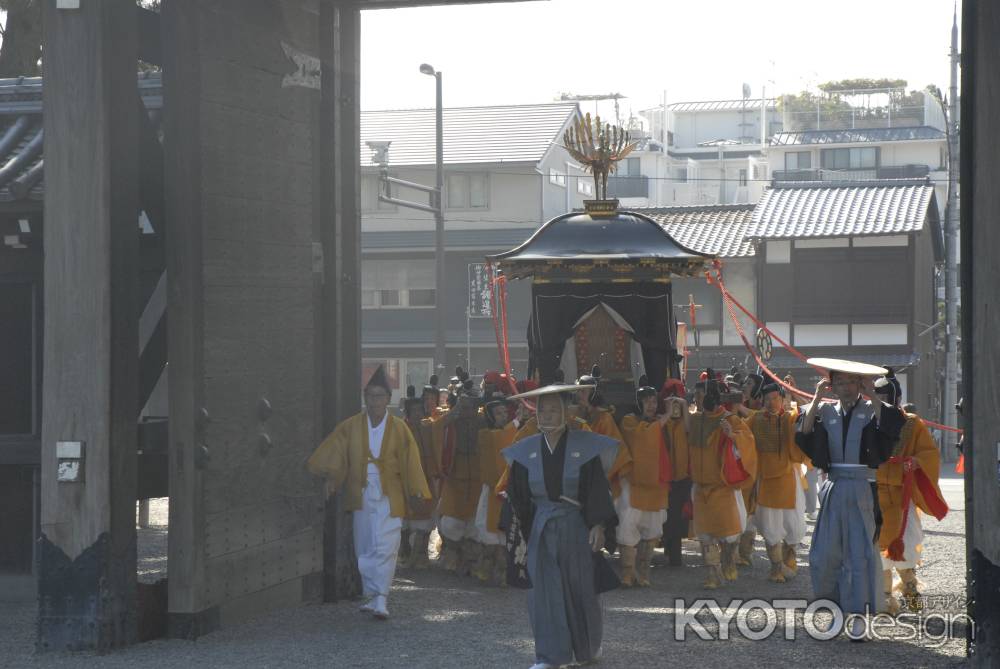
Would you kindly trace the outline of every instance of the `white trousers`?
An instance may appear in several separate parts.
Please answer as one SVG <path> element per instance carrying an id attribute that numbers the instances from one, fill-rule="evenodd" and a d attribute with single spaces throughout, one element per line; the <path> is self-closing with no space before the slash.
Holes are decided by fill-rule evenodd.
<path id="1" fill-rule="evenodd" d="M 667 510 L 651 511 L 639 510 L 630 505 L 630 487 L 628 481 L 622 480 L 621 485 L 621 494 L 614 503 L 619 519 L 619 523 L 616 532 L 617 541 L 620 545 L 629 546 L 635 546 L 641 541 L 659 539 L 662 535 L 662 529 L 667 517 Z"/>
<path id="2" fill-rule="evenodd" d="M 919 564 L 923 538 L 922 525 L 919 512 L 911 501 L 907 519 L 907 525 L 903 533 L 904 548 L 903 561 L 893 561 L 883 551 L 882 558 L 882 567 L 884 571 L 893 568 L 900 569 L 913 569 Z"/>
<path id="3" fill-rule="evenodd" d="M 383 494 L 378 473 L 369 473 L 367 484 L 363 493 L 362 508 L 353 512 L 353 526 L 355 551 L 362 580 L 363 593 L 366 598 L 377 596 L 388 597 L 395 570 L 401 535 L 401 518 L 391 517 L 389 498 Z"/>
<path id="4" fill-rule="evenodd" d="M 795 492 L 795 504 L 793 509 L 781 509 L 768 507 L 758 504 L 754 517 L 754 522 L 768 545 L 775 545 L 783 541 L 790 545 L 795 546 L 802 541 L 807 531 L 805 519 L 805 496 L 801 485 L 796 479 Z"/>
<path id="5" fill-rule="evenodd" d="M 474 518 L 468 521 L 449 516 L 441 516 L 439 520 L 438 527 L 439 534 L 446 539 L 457 542 L 467 538 L 478 539 L 478 532 Z"/>

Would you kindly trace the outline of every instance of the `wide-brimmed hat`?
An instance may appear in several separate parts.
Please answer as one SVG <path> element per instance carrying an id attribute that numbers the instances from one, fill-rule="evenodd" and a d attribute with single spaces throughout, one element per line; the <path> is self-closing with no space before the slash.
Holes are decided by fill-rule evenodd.
<path id="1" fill-rule="evenodd" d="M 808 358 L 807 363 L 831 372 L 835 371 L 848 374 L 870 377 L 880 377 L 886 375 L 888 370 L 882 367 L 865 363 L 839 359 L 827 358 Z"/>
<path id="2" fill-rule="evenodd" d="M 516 400 L 537 398 L 545 395 L 562 394 L 571 394 L 580 390 L 596 388 L 594 385 L 580 384 L 551 384 L 508 397 L 509 400 Z"/>

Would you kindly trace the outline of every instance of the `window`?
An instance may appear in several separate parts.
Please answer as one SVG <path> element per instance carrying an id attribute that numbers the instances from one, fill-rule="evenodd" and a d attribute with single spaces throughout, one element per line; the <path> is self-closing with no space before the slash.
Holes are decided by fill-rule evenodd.
<path id="1" fill-rule="evenodd" d="M 361 208 L 363 212 L 386 211 L 395 211 L 397 206 L 390 203 L 379 201 L 378 197 L 379 191 L 379 177 L 375 176 L 363 176 L 361 182 Z"/>
<path id="2" fill-rule="evenodd" d="M 623 176 L 641 176 L 641 159 L 637 157 L 632 158 L 628 158 L 627 157 Z"/>
<path id="3" fill-rule="evenodd" d="M 453 209 L 483 209 L 488 208 L 488 174 L 482 173 L 459 173 L 447 175 L 446 192 L 446 199 L 447 207 Z"/>
<path id="4" fill-rule="evenodd" d="M 747 169 L 741 168 L 739 171 L 739 186 L 747 186 Z"/>
<path id="5" fill-rule="evenodd" d="M 549 180 L 551 184 L 562 187 L 566 187 L 566 174 L 560 172 L 554 168 L 549 168 Z"/>
<path id="6" fill-rule="evenodd" d="M 808 151 L 800 151 L 798 152 L 789 152 L 785 154 L 785 171 L 807 170 L 811 168 L 811 153 Z"/>
<path id="7" fill-rule="evenodd" d="M 879 159 L 879 149 L 876 147 L 865 148 L 822 149 L 821 154 L 821 165 L 823 169 L 839 170 L 856 169 L 874 169 L 878 167 Z"/>
<path id="8" fill-rule="evenodd" d="M 590 197 L 594 196 L 594 187 L 592 181 L 587 177 L 577 177 L 577 192 L 582 195 Z"/>
<path id="9" fill-rule="evenodd" d="M 406 308 L 428 308 L 436 306 L 434 260 L 414 259 L 398 261 L 394 260 L 362 260 L 362 280 L 361 303 L 363 309 Z"/>
<path id="10" fill-rule="evenodd" d="M 35 322 L 34 285 L 26 282 L 14 283 L 0 282 L 0 349 L 3 353 L 0 357 L 0 434 L 33 434 L 36 430 L 34 417 L 35 335 Z"/>

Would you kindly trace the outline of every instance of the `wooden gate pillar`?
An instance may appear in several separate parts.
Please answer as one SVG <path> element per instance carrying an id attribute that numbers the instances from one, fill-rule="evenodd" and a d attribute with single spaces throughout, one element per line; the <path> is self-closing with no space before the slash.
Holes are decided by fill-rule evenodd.
<path id="1" fill-rule="evenodd" d="M 55 0 L 44 1 L 44 153 L 45 175 L 44 216 L 44 364 L 41 474 L 42 482 L 38 639 L 38 650 L 105 649 L 134 642 L 136 633 L 135 600 L 136 558 L 135 509 L 138 372 L 138 343 L 135 288 L 138 282 L 138 221 L 135 3 L 131 0 L 82 1 L 78 9 L 57 9 Z"/>
<path id="2" fill-rule="evenodd" d="M 995 260 L 1000 253 L 1000 194 L 995 186 L 1000 174 L 1000 130 L 994 121 L 1000 100 L 1000 72 L 995 65 L 1000 59 L 1000 43 L 995 39 L 1000 27 L 1000 6 L 987 0 L 968 0 L 963 4 L 961 126 L 961 245 L 962 347 L 966 476 L 966 518 L 969 612 L 974 622 L 974 638 L 970 638 L 969 648 L 973 666 L 994 667 L 1000 663 L 1000 528 L 996 521 L 1000 511 L 1000 405 L 996 386 L 1000 368 L 1000 352 L 996 339 L 1000 324 L 1000 271 Z"/>
<path id="3" fill-rule="evenodd" d="M 322 264 L 320 321 L 318 349 L 322 357 L 320 413 L 323 435 L 328 434 L 341 421 L 360 410 L 361 342 L 360 280 L 361 231 L 359 166 L 360 162 L 360 9 L 351 3 L 322 0 L 320 7 L 320 36 L 321 87 L 318 114 L 319 141 L 315 146 L 314 169 L 319 187 L 314 190 L 315 239 L 319 239 L 315 256 Z M 324 601 L 333 601 L 361 593 L 353 547 L 351 515 L 342 508 L 340 495 L 327 500 L 324 533 Z"/>

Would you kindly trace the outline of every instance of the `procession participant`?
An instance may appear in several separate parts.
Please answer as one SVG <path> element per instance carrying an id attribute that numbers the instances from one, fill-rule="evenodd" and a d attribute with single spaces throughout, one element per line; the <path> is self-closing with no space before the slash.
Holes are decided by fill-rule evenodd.
<path id="1" fill-rule="evenodd" d="M 810 520 L 815 520 L 818 507 L 818 489 L 820 472 L 807 457 L 803 464 L 805 468 L 803 488 L 804 489 L 806 518 Z M 783 403 L 786 411 L 793 412 L 797 416 L 800 411 L 798 402 L 792 399 L 792 393 L 786 393 L 783 399 Z M 789 372 L 782 380 L 785 384 L 793 388 L 798 388 L 794 378 Z"/>
<path id="2" fill-rule="evenodd" d="M 514 439 L 515 443 L 531 435 L 539 433 L 536 416 L 530 415 L 525 418 L 522 425 L 519 427 Z M 567 407 L 567 427 L 570 429 L 578 429 L 588 431 L 592 431 L 586 420 L 573 414 L 568 405 Z M 556 369 L 555 380 L 554 385 L 563 385 L 564 375 L 562 369 Z M 527 406 L 523 403 L 521 403 L 522 408 L 527 410 Z M 537 385 L 532 381 L 528 381 L 528 383 L 534 384 L 537 389 Z M 522 394 L 528 391 L 521 391 Z"/>
<path id="3" fill-rule="evenodd" d="M 804 500 L 799 465 L 807 459 L 795 443 L 796 417 L 784 409 L 782 387 L 772 382 L 761 387 L 764 409 L 753 414 L 747 421 L 755 440 L 758 457 L 758 490 L 756 498 L 755 524 L 764 538 L 771 569 L 768 580 L 785 583 L 786 577 L 797 573 L 796 548 L 805 535 Z"/>
<path id="4" fill-rule="evenodd" d="M 683 383 L 678 379 L 667 379 L 660 393 L 660 398 L 669 417 L 664 433 L 673 474 L 669 489 L 667 511 L 667 519 L 663 526 L 663 545 L 669 566 L 676 567 L 682 566 L 682 540 L 689 535 L 691 515 L 691 481 L 686 440 L 686 430 L 689 419 L 688 405 L 684 398 L 686 394 Z"/>
<path id="5" fill-rule="evenodd" d="M 599 387 L 601 373 L 598 366 L 594 365 L 589 375 L 581 376 L 577 381 L 577 385 L 592 386 L 578 391 L 576 395 L 577 419 L 581 420 L 591 431 L 614 439 L 620 444 L 624 444 L 623 437 L 613 416 L 614 408 L 609 409 Z M 607 472 L 612 491 L 613 498 L 617 500 L 621 492 L 621 479 L 628 474 L 632 466 L 629 448 L 619 448 L 616 461 Z"/>
<path id="6" fill-rule="evenodd" d="M 693 486 L 693 509 L 694 531 L 702 546 L 707 575 L 703 586 L 708 589 L 718 588 L 725 580 L 732 581 L 738 577 L 735 564 L 736 544 L 745 528 L 746 514 L 741 488 L 752 484 L 757 470 L 757 457 L 752 433 L 742 420 L 723 406 L 723 383 L 710 373 L 706 377 L 702 402 L 703 410 L 696 411 L 690 418 L 686 442 Z M 736 477 L 727 465 L 743 470 Z"/>
<path id="7" fill-rule="evenodd" d="M 507 559 L 505 537 L 499 526 L 502 503 L 495 490 L 506 468 L 506 462 L 501 452 L 512 443 L 516 431 L 510 420 L 510 407 L 505 395 L 497 391 L 489 398 L 484 411 L 486 424 L 478 432 L 481 492 L 476 514 L 476 523 L 479 541 L 483 546 L 481 557 L 473 573 L 482 582 L 492 581 L 502 587 L 506 585 L 506 575 Z"/>
<path id="8" fill-rule="evenodd" d="M 818 381 L 813 402 L 799 419 L 795 442 L 815 466 L 829 473 L 820 490 L 821 505 L 809 554 L 812 585 L 815 597 L 837 601 L 844 613 L 853 616 L 847 631 L 852 640 L 863 640 L 866 626 L 861 616 L 876 613 L 882 603 L 880 584 L 881 561 L 878 543 L 881 521 L 874 471 L 891 456 L 906 418 L 901 411 L 882 402 L 875 392 L 872 379 L 885 373 L 883 368 L 849 361 L 815 358 L 808 363 L 829 370 L 829 377 Z M 821 402 L 831 388 L 837 402 Z"/>
<path id="9" fill-rule="evenodd" d="M 471 381 L 467 376 L 452 397 L 453 408 L 444 419 L 445 427 L 444 448 L 442 456 L 442 468 L 443 482 L 439 511 L 438 531 L 442 538 L 440 558 L 445 569 L 460 575 L 468 575 L 478 562 L 482 549 L 475 524 L 475 516 L 483 483 L 480 478 L 480 466 L 478 433 L 483 421 L 478 412 L 480 401 Z"/>
<path id="10" fill-rule="evenodd" d="M 423 399 L 416 397 L 416 387 L 410 384 L 407 388 L 403 401 L 403 418 L 416 442 L 421 454 L 421 465 L 428 483 L 428 488 L 432 490 L 433 469 L 435 461 L 433 444 L 429 442 L 425 445 L 421 428 L 421 423 L 425 416 Z M 415 505 L 407 509 L 407 513 L 402 523 L 401 540 L 398 558 L 398 565 L 402 567 L 409 566 L 413 553 L 413 546 L 411 542 L 415 534 L 415 526 L 429 519 L 433 507 L 429 505 Z"/>
<path id="11" fill-rule="evenodd" d="M 758 467 L 758 479 L 753 485 L 742 488 L 742 492 L 747 515 L 746 528 L 739 539 L 736 557 L 736 564 L 740 566 L 751 566 L 755 541 L 759 527 L 756 522 L 755 513 L 758 502 L 757 498 L 760 483 L 759 478 L 760 472 Z M 746 421 L 751 418 L 763 407 L 761 391 L 764 379 L 760 374 L 751 373 L 746 376 L 740 387 L 743 400 L 738 404 L 734 405 L 734 412 Z"/>
<path id="12" fill-rule="evenodd" d="M 414 401 L 408 399 L 406 420 L 421 453 L 421 465 L 426 477 L 431 496 L 430 504 L 416 506 L 410 510 L 404 522 L 404 532 L 401 550 L 401 560 L 410 544 L 408 565 L 414 568 L 425 568 L 429 565 L 428 548 L 429 538 L 436 525 L 435 517 L 437 504 L 440 498 L 441 475 L 440 462 L 440 439 L 438 434 L 443 432 L 443 418 L 446 413 L 438 410 L 437 403 L 438 392 L 436 376 L 431 376 L 428 384 L 424 386 L 420 399 Z M 406 535 L 407 531 L 410 535 L 409 542 Z"/>
<path id="13" fill-rule="evenodd" d="M 603 545 L 605 531 L 613 527 L 616 518 L 603 463 L 614 461 L 619 445 L 612 439 L 588 431 L 570 429 L 566 420 L 568 396 L 580 389 L 575 385 L 552 385 L 512 397 L 537 400 L 537 423 L 541 432 L 517 442 L 502 452 L 509 465 L 508 495 L 522 531 L 527 538 L 527 569 L 532 586 L 528 598 L 529 616 L 534 637 L 536 662 L 531 669 L 552 669 L 575 662 L 590 662 L 599 658 L 603 631 L 598 592 L 607 588 L 598 577 L 606 563 L 598 552 Z"/>
<path id="14" fill-rule="evenodd" d="M 918 612 L 922 607 L 916 570 L 921 558 L 923 538 L 921 512 L 941 518 L 949 511 L 938 486 L 940 467 L 940 454 L 931 434 L 918 415 L 904 411 L 906 420 L 890 459 L 877 469 L 878 496 L 883 522 L 879 539 L 879 546 L 882 552 L 883 586 L 887 610 L 894 615 L 899 612 L 899 602 L 893 595 L 893 568 L 901 578 L 903 600 L 911 611 Z M 901 398 L 901 387 L 890 367 L 887 374 L 875 382 L 875 392 L 890 406 L 899 406 Z"/>
<path id="15" fill-rule="evenodd" d="M 663 434 L 664 427 L 670 414 L 657 415 L 659 401 L 656 391 L 643 375 L 636 391 L 636 413 L 623 417 L 622 433 L 632 461 L 632 467 L 621 483 L 621 495 L 616 501 L 619 523 L 616 531 L 622 567 L 621 580 L 623 586 L 629 587 L 635 584 L 646 587 L 650 586 L 650 568 L 655 546 L 659 542 L 667 516 L 667 506 L 672 469 Z"/>
<path id="16" fill-rule="evenodd" d="M 420 451 L 405 421 L 389 414 L 387 410 L 392 390 L 383 369 L 380 365 L 364 388 L 365 410 L 341 423 L 323 441 L 307 461 L 307 468 L 313 475 L 326 475 L 328 495 L 343 489 L 345 509 L 353 512 L 354 544 L 366 602 L 361 609 L 383 620 L 388 618 L 387 599 L 395 570 L 403 518 L 409 506 L 431 498 L 421 464 Z"/>

